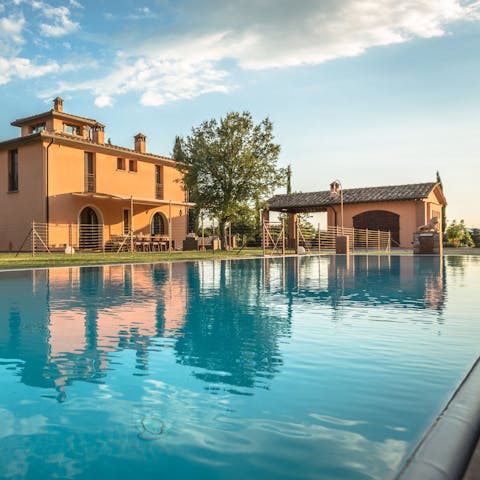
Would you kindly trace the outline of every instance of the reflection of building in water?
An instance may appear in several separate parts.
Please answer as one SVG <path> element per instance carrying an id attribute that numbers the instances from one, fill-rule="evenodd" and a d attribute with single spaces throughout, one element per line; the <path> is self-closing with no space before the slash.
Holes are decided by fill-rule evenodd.
<path id="1" fill-rule="evenodd" d="M 263 284 L 271 292 L 298 292 L 298 301 L 327 301 L 334 307 L 341 303 L 358 303 L 399 306 L 403 303 L 403 307 L 427 309 L 442 311 L 446 295 L 446 285 L 442 257 L 435 256 L 415 257 L 413 256 L 353 256 L 293 257 L 285 259 L 277 258 L 265 259 Z"/>
<path id="2" fill-rule="evenodd" d="M 152 341 L 152 337 L 176 335 L 184 322 L 187 293 L 187 288 L 184 281 L 186 263 L 133 266 L 114 266 L 64 269 L 12 273 L 4 283 L 0 300 L 1 311 L 9 312 L 8 322 L 0 322 L 0 357 L 18 359 L 24 362 L 22 366 L 22 381 L 26 384 L 45 387 L 55 387 L 61 392 L 58 398 L 62 400 L 64 387 L 74 380 L 94 380 L 105 376 L 108 366 L 108 353 L 123 349 L 130 349 L 136 351 L 136 367 L 142 369 L 148 368 L 148 349 Z"/>
<path id="3" fill-rule="evenodd" d="M 337 290 L 341 287 L 341 295 L 354 302 L 365 302 L 405 307 L 406 304 L 411 308 L 424 308 L 441 311 L 443 307 L 445 298 L 445 278 L 443 272 L 443 262 L 441 256 L 427 256 L 423 257 L 407 256 L 403 257 L 395 256 L 354 256 L 347 261 L 348 257 L 337 257 L 333 256 L 330 265 L 329 278 L 331 288 Z M 341 284 L 337 283 L 341 277 Z"/>
<path id="4" fill-rule="evenodd" d="M 0 311 L 8 314 L 0 324 L 0 358 L 13 360 L 24 384 L 58 389 L 60 401 L 65 397 L 66 387 L 75 380 L 96 381 L 107 375 L 111 352 L 133 350 L 136 356 L 133 367 L 144 373 L 148 368 L 150 349 L 156 337 L 175 337 L 174 354 L 178 363 L 193 367 L 193 375 L 205 381 L 212 390 L 222 388 L 249 393 L 252 386 L 267 388 L 283 363 L 281 348 L 282 337 L 291 336 L 291 322 L 295 306 L 325 304 L 341 315 L 342 306 L 375 306 L 442 311 L 446 289 L 442 263 L 438 257 L 339 256 L 327 257 L 303 257 L 230 261 L 80 268 L 4 273 L 1 278 Z"/>

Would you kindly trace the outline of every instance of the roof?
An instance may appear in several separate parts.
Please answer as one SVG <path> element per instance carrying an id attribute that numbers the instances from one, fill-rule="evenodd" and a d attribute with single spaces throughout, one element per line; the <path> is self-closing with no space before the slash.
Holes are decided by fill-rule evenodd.
<path id="1" fill-rule="evenodd" d="M 28 117 L 24 117 L 11 122 L 11 125 L 20 127 L 32 123 L 30 122 L 39 121 L 45 118 L 52 117 L 60 118 L 66 120 L 78 121 L 91 126 L 96 125 L 103 127 L 105 126 L 94 119 L 74 115 L 52 109 L 48 111 Z"/>
<path id="2" fill-rule="evenodd" d="M 413 184 L 343 189 L 343 203 L 347 204 L 376 202 L 395 201 L 418 200 L 426 198 L 438 183 L 433 182 Z M 330 197 L 330 190 L 324 191 L 275 195 L 267 201 L 270 210 L 277 211 L 304 212 L 325 211 L 328 206 L 341 204 L 340 196 Z"/>
<path id="3" fill-rule="evenodd" d="M 147 160 L 161 161 L 173 165 L 177 163 L 171 158 L 164 156 L 148 153 L 142 153 L 135 150 L 107 143 L 98 143 L 78 136 L 60 132 L 55 132 L 43 130 L 43 131 L 33 134 L 14 138 L 0 142 L 0 149 L 9 148 L 16 148 L 17 145 L 37 141 L 43 141 L 51 139 L 56 140 L 64 144 L 80 144 L 87 147 L 100 149 L 103 151 L 111 154 L 133 158 L 141 158 Z"/>

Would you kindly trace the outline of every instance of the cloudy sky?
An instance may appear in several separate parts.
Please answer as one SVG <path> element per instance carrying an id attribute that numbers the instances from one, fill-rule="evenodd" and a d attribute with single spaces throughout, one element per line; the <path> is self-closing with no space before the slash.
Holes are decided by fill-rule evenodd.
<path id="1" fill-rule="evenodd" d="M 18 135 L 10 120 L 50 109 L 52 97 L 63 96 L 65 111 L 99 120 L 107 125 L 106 134 L 114 144 L 131 147 L 135 132 L 146 133 L 149 152 L 170 155 L 175 135 L 186 135 L 202 121 L 235 110 L 250 110 L 257 121 L 267 116 L 273 121 L 277 141 L 282 145 L 281 165 L 292 164 L 294 189 L 298 191 L 324 190 L 333 179 L 340 178 L 343 188 L 434 181 L 437 169 L 441 174 L 449 206 L 446 213 L 450 220 L 464 218 L 468 225 L 480 226 L 480 209 L 474 197 L 480 175 L 480 0 L 155 0 L 142 2 L 137 0 L 0 0 L 0 139 Z"/>

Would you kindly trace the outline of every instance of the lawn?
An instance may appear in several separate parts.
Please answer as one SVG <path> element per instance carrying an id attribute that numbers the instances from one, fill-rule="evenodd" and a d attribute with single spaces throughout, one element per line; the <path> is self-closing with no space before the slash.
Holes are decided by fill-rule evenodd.
<path id="1" fill-rule="evenodd" d="M 123 253 L 76 253 L 73 255 L 67 255 L 63 253 L 55 253 L 49 254 L 45 253 L 37 254 L 33 257 L 31 253 L 20 253 L 17 257 L 15 253 L 0 253 L 0 270 L 28 268 L 36 268 L 69 266 L 140 263 L 145 263 L 167 261 L 179 261 L 205 259 L 220 259 L 246 257 L 257 257 L 262 256 L 263 252 L 261 249 L 245 249 L 241 251 L 218 251 L 212 252 L 211 250 L 203 252 L 195 251 L 182 252 L 148 253 L 139 252 L 131 253 L 127 252 Z"/>
<path id="2" fill-rule="evenodd" d="M 31 268 L 44 268 L 64 266 L 73 266 L 141 263 L 194 260 L 261 257 L 264 251 L 260 248 L 246 248 L 241 251 L 217 251 L 213 252 L 210 250 L 202 252 L 196 251 L 180 252 L 145 253 L 141 252 L 129 253 L 76 253 L 72 255 L 67 255 L 63 253 L 42 254 L 20 253 L 17 257 L 16 253 L 0 253 L 0 270 Z M 480 255 L 480 249 L 460 249 L 449 248 L 444 250 L 444 255 Z M 391 254 L 412 254 L 411 249 L 394 249 Z M 385 252 L 377 252 L 369 251 L 369 255 L 385 254 Z M 290 250 L 289 255 L 294 253 Z M 357 252 L 364 255 L 364 252 Z"/>

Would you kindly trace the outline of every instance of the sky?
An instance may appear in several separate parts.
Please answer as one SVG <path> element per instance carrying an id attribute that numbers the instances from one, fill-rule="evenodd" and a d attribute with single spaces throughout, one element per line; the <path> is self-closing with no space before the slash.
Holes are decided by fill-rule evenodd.
<path id="1" fill-rule="evenodd" d="M 51 109 L 53 97 L 64 97 L 64 112 L 96 119 L 106 125 L 106 135 L 114 144 L 133 148 L 133 136 L 140 131 L 147 135 L 147 151 L 170 156 L 176 135 L 184 136 L 206 119 L 219 118 L 232 111 L 250 111 L 257 122 L 267 117 L 273 122 L 276 142 L 281 145 L 280 166 L 291 165 L 293 191 L 327 190 L 331 181 L 339 179 L 344 188 L 427 182 L 434 181 L 439 170 L 448 204 L 447 220 L 464 219 L 467 225 L 480 227 L 480 209 L 475 197 L 480 177 L 480 0 L 467 0 L 123 0 L 0 0 L 0 140 L 15 137 L 20 131 L 9 122 Z"/>

